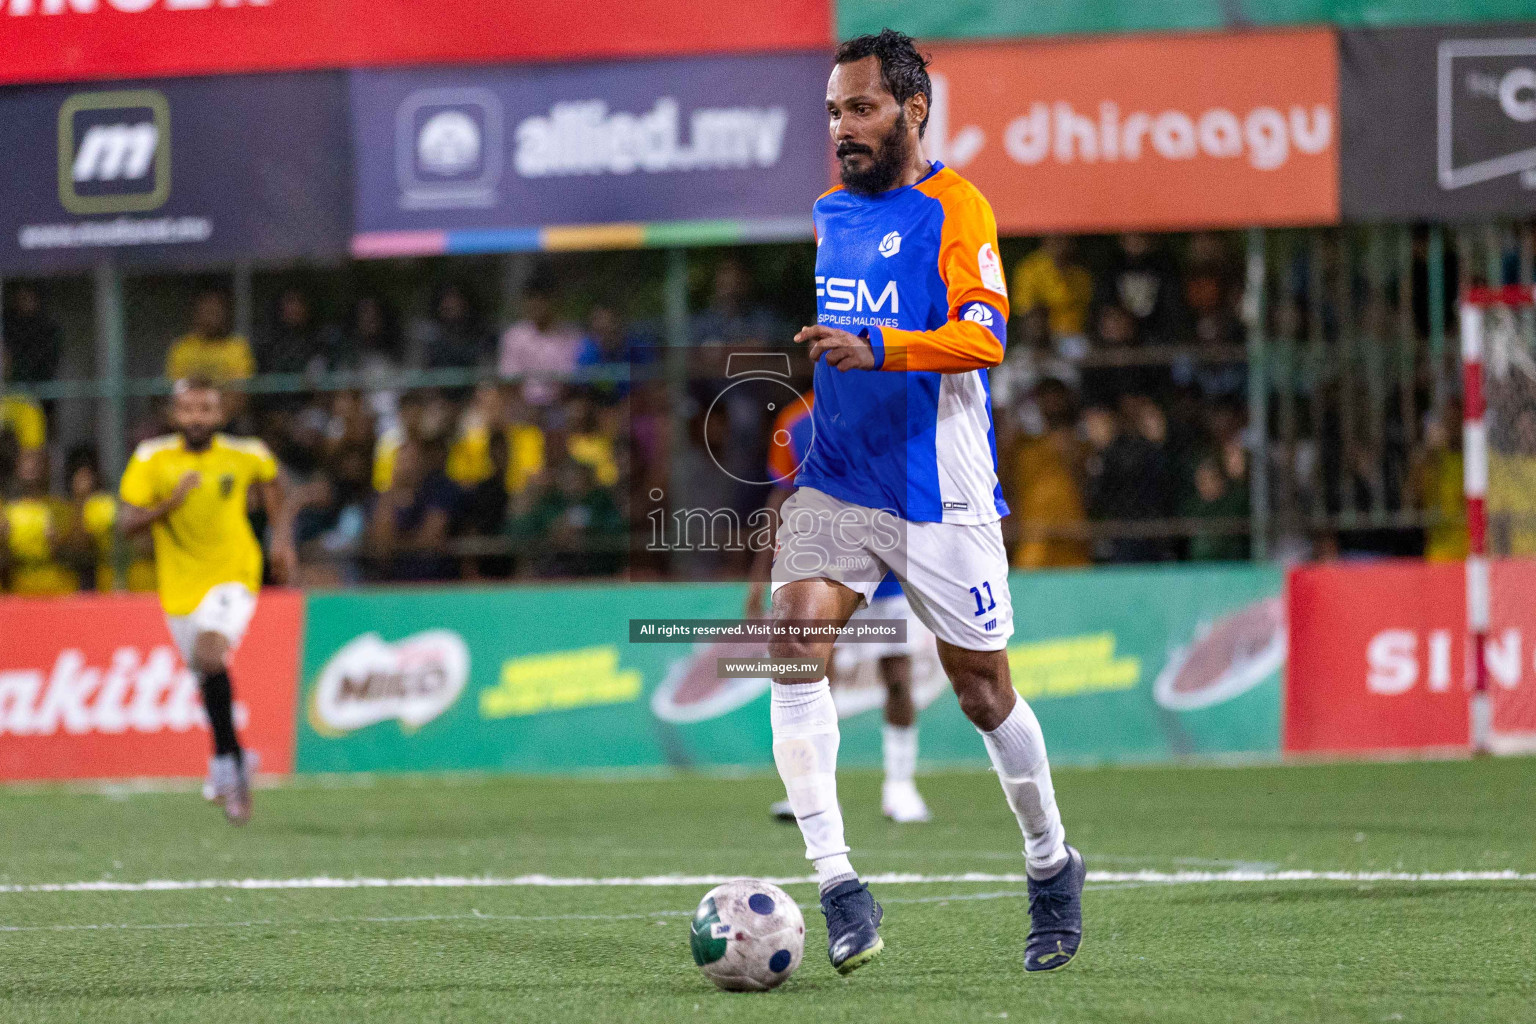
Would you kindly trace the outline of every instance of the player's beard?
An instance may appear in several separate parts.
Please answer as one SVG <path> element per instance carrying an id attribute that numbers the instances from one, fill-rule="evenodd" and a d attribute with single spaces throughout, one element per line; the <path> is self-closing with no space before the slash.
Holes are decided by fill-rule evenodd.
<path id="1" fill-rule="evenodd" d="M 193 451 L 201 451 L 209 447 L 214 432 L 213 428 L 181 426 L 180 430 L 187 448 Z"/>
<path id="2" fill-rule="evenodd" d="M 842 143 L 838 148 L 841 181 L 848 190 L 857 194 L 872 195 L 887 191 L 895 187 L 911 155 L 911 146 L 904 109 L 898 116 L 891 129 L 880 141 L 878 147 L 871 153 L 868 167 L 860 171 L 852 170 L 844 158 L 852 153 L 870 153 L 869 148 L 859 144 Z"/>

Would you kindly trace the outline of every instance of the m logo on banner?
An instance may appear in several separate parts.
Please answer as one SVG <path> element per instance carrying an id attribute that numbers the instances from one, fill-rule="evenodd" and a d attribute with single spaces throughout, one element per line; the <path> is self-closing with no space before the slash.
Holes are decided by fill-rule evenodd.
<path id="1" fill-rule="evenodd" d="M 1452 190 L 1517 173 L 1528 187 L 1536 188 L 1536 38 L 1523 39 L 1445 40 L 1438 45 L 1437 145 L 1438 179 L 1442 189 Z"/>
<path id="2" fill-rule="evenodd" d="M 156 209 L 168 201 L 170 190 L 170 107 L 165 95 L 155 90 L 127 90 L 73 94 L 61 106 L 58 118 L 58 191 L 61 204 L 70 212 L 79 215 L 144 212 Z"/>

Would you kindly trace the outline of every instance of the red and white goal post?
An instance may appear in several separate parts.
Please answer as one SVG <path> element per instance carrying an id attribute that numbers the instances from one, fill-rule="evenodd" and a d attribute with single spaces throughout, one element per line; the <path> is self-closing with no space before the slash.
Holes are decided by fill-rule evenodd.
<path id="1" fill-rule="evenodd" d="M 1530 617 L 1530 607 L 1536 604 L 1536 588 L 1496 586 L 1494 559 L 1536 556 L 1536 288 L 1529 286 L 1469 287 L 1459 303 L 1463 384 L 1463 454 L 1468 536 L 1466 571 L 1467 682 L 1470 693 L 1470 742 L 1475 753 L 1536 751 L 1536 707 L 1528 707 L 1534 685 L 1518 686 L 1525 655 L 1518 629 L 1504 628 L 1499 637 L 1490 638 L 1495 602 L 1528 589 L 1533 590 L 1498 612 L 1503 625 Z M 1536 569 L 1511 568 L 1510 582 L 1536 579 Z"/>

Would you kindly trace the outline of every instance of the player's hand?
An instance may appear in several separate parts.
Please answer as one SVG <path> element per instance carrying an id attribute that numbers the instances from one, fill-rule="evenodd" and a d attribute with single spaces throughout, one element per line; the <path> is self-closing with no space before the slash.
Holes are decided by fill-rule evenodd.
<path id="1" fill-rule="evenodd" d="M 273 581 L 280 585 L 289 585 L 297 580 L 298 558 L 296 549 L 290 541 L 274 541 L 269 552 L 269 559 Z"/>
<path id="2" fill-rule="evenodd" d="M 827 365 L 842 371 L 853 369 L 873 370 L 875 366 L 875 356 L 868 339 L 831 327 L 819 324 L 802 328 L 793 338 L 796 343 L 810 343 L 809 357 L 813 363 L 825 354 Z"/>
<path id="3" fill-rule="evenodd" d="M 196 471 L 189 471 L 180 478 L 170 499 L 169 506 L 172 509 L 178 508 L 186 499 L 192 490 L 200 484 L 200 474 Z"/>

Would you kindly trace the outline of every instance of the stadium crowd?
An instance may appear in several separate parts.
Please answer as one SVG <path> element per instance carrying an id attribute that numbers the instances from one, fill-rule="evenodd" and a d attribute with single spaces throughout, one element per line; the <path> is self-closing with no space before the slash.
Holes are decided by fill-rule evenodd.
<path id="1" fill-rule="evenodd" d="M 766 485 L 746 483 L 763 463 L 771 420 L 760 410 L 727 407 L 725 416 L 705 415 L 729 372 L 717 355 L 734 346 L 783 346 L 806 311 L 769 303 L 744 254 L 714 259 L 702 300 L 691 316 L 681 384 L 670 372 L 660 327 L 629 321 L 621 302 L 570 293 L 548 265 L 535 270 L 522 287 L 517 318 L 499 328 L 481 313 L 471 287 L 453 281 L 436 287 L 413 319 L 400 318 L 403 295 L 361 293 L 333 323 L 316 315 L 316 296 L 298 284 L 283 286 L 249 339 L 233 333 L 229 295 L 208 289 L 192 301 L 185 334 L 166 340 L 165 378 L 203 376 L 228 385 L 231 429 L 263 437 L 294 478 L 306 583 L 602 576 L 622 573 L 715 579 L 745 573 L 750 554 L 728 550 L 643 551 L 665 506 L 729 508 L 743 519 L 762 503 Z M 1143 233 L 1079 242 L 1055 236 L 1030 245 L 1007 244 L 1013 313 L 1006 361 L 992 373 L 1000 475 L 1012 513 L 1003 526 L 1016 567 L 1247 557 L 1252 438 L 1247 421 L 1243 257 L 1234 237 L 1204 232 L 1173 241 Z M 114 544 L 114 488 L 91 445 L 50 446 L 47 408 L 27 396 L 28 383 L 57 379 L 62 339 L 37 286 L 22 282 L 7 288 L 4 307 L 5 388 L 0 391 L 0 566 L 9 592 L 45 594 L 108 586 L 119 573 L 133 590 L 152 586 L 153 565 L 143 544 Z M 1451 432 L 1431 430 L 1411 459 L 1424 506 L 1454 524 L 1459 497 L 1449 485 Z M 132 424 L 130 443 L 164 431 L 164 409 L 156 405 Z M 402 387 L 428 371 L 473 370 L 451 385 Z M 242 388 L 257 375 L 283 375 L 297 386 Z M 1310 538 L 1302 557 L 1327 555 L 1337 547 L 1331 538 Z M 337 371 L 350 372 L 347 385 L 305 386 Z"/>

